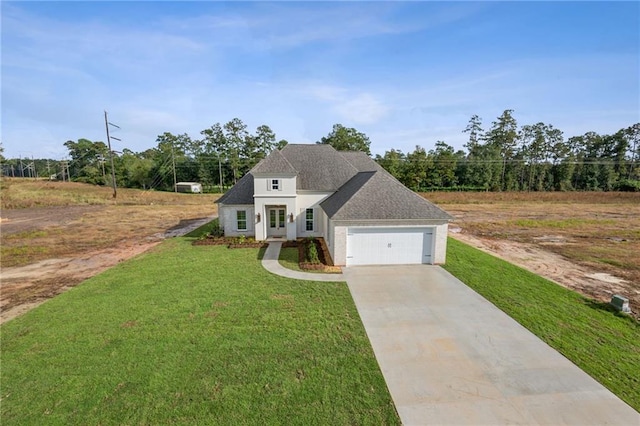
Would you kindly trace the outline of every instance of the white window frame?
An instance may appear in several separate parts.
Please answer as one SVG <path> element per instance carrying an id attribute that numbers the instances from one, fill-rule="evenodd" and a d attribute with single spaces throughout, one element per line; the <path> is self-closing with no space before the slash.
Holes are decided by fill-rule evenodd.
<path id="1" fill-rule="evenodd" d="M 279 179 L 269 179 L 269 190 L 280 191 L 281 189 L 281 180 Z"/>
<path id="2" fill-rule="evenodd" d="M 245 210 L 236 210 L 236 226 L 238 231 L 246 231 L 248 230 L 247 226 L 248 224 L 247 215 L 247 211 Z M 244 219 L 240 219 L 240 213 L 244 213 Z M 240 223 L 244 221 L 244 228 L 241 228 Z"/>
<path id="3" fill-rule="evenodd" d="M 305 231 L 307 232 L 311 232 L 315 231 L 315 209 L 311 208 L 307 208 L 306 210 L 305 208 Z M 308 214 L 311 213 L 311 219 L 309 219 Z M 309 224 L 311 224 L 311 229 L 307 229 L 309 228 Z"/>

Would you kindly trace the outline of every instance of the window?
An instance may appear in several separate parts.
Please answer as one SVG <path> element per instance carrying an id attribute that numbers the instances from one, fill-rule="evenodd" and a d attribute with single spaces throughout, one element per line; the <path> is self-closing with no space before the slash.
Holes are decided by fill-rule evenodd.
<path id="1" fill-rule="evenodd" d="M 246 231 L 247 229 L 247 220 L 246 211 L 244 210 L 238 210 L 237 212 L 236 210 L 237 226 L 237 230 L 240 231 Z"/>
<path id="2" fill-rule="evenodd" d="M 314 209 L 312 208 L 307 208 L 306 211 L 305 215 L 306 223 L 306 231 L 313 231 L 314 229 Z"/>
<path id="3" fill-rule="evenodd" d="M 271 189 L 274 190 L 280 190 L 280 183 L 279 179 L 271 179 Z"/>

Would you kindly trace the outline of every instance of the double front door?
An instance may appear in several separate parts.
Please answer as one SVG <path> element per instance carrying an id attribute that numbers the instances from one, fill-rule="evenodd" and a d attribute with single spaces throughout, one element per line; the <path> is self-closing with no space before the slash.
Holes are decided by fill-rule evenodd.
<path id="1" fill-rule="evenodd" d="M 269 222 L 268 225 L 268 236 L 280 237 L 286 235 L 286 213 L 284 208 L 276 207 L 278 208 L 269 208 L 268 211 Z"/>

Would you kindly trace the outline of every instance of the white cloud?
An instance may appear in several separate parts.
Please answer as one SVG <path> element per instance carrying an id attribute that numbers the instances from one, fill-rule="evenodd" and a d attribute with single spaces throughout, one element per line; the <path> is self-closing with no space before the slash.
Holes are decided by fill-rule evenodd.
<path id="1" fill-rule="evenodd" d="M 358 124 L 372 124 L 382 119 L 387 115 L 389 108 L 371 94 L 367 93 L 361 93 L 350 99 L 346 99 L 335 107 L 339 114 L 349 121 Z"/>

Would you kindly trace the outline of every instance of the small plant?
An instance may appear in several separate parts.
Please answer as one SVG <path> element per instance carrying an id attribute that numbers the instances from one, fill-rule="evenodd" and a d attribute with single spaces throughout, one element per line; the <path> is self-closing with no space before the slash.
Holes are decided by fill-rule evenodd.
<path id="1" fill-rule="evenodd" d="M 246 242 L 246 236 L 243 234 L 242 234 L 238 237 L 237 242 L 239 244 L 245 244 Z"/>
<path id="2" fill-rule="evenodd" d="M 213 224 L 211 231 L 208 233 L 211 237 L 218 238 L 222 237 L 224 236 L 224 232 L 222 228 L 221 228 L 217 219 L 216 219 Z"/>
<path id="3" fill-rule="evenodd" d="M 314 237 L 309 237 L 311 238 L 308 238 L 306 243 L 307 249 L 307 259 L 309 263 L 316 264 L 320 263 L 319 257 Z"/>

